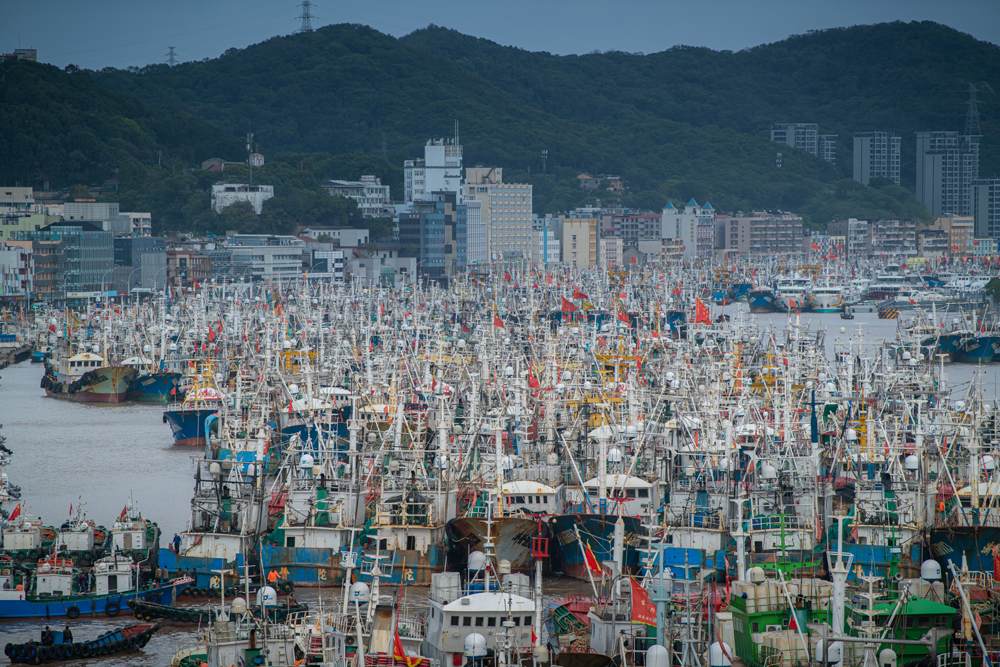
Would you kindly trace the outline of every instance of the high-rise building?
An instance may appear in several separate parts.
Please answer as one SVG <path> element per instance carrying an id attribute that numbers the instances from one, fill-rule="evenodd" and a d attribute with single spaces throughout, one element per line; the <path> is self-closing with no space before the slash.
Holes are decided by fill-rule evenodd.
<path id="1" fill-rule="evenodd" d="M 971 186 L 972 192 L 972 203 L 976 238 L 1000 238 L 1000 177 L 990 179 L 980 179 L 973 182 Z"/>
<path id="2" fill-rule="evenodd" d="M 882 177 L 891 180 L 896 184 L 900 185 L 900 148 L 901 138 L 896 134 L 890 131 L 871 131 L 854 134 L 853 147 L 853 179 L 861 183 L 867 185 L 872 177 Z"/>
<path id="3" fill-rule="evenodd" d="M 743 257 L 756 256 L 787 258 L 798 256 L 803 252 L 802 241 L 802 218 L 794 213 L 784 212 L 773 213 L 764 211 L 747 215 L 740 213 L 728 216 L 720 216 L 717 222 L 720 228 L 715 235 L 724 243 L 723 251 Z M 687 249 L 684 258 L 688 258 Z"/>
<path id="4" fill-rule="evenodd" d="M 583 268 L 596 268 L 598 264 L 598 255 L 599 247 L 598 236 L 599 219 L 590 217 L 591 218 L 564 218 L 557 230 L 560 234 L 560 248 L 562 255 L 562 262 L 572 267 Z"/>
<path id="5" fill-rule="evenodd" d="M 771 129 L 771 141 L 802 149 L 814 155 L 819 155 L 818 125 L 814 123 L 785 123 L 773 125 Z"/>
<path id="6" fill-rule="evenodd" d="M 418 200 L 413 203 L 412 211 L 399 214 L 399 241 L 404 246 L 411 245 L 418 260 L 417 265 L 418 274 L 436 280 L 465 271 L 468 263 L 466 216 L 466 206 L 456 204 L 457 192 L 434 192 L 431 200 Z"/>
<path id="7" fill-rule="evenodd" d="M 851 259 L 857 259 L 866 257 L 870 251 L 869 229 L 868 220 L 850 219 L 827 222 L 827 233 L 832 236 L 845 237 L 845 244 L 841 250 Z"/>
<path id="8" fill-rule="evenodd" d="M 936 217 L 951 215 L 970 215 L 972 210 L 971 182 L 978 179 L 979 161 L 979 135 L 960 135 L 956 132 L 937 131 L 933 132 L 918 132 L 916 143 L 916 198 Z"/>
<path id="9" fill-rule="evenodd" d="M 462 184 L 462 171 L 463 149 L 454 139 L 428 140 L 424 148 L 425 157 L 421 159 L 404 161 L 404 194 L 406 203 L 431 200 L 434 192 L 454 192 L 457 196 L 456 206 L 463 203 Z"/>
<path id="10" fill-rule="evenodd" d="M 836 140 L 839 135 L 819 135 L 818 137 L 819 157 L 832 164 L 836 164 Z"/>
<path id="11" fill-rule="evenodd" d="M 683 248 L 683 259 L 690 260 L 700 257 L 704 258 L 712 255 L 715 243 L 715 219 L 714 210 L 710 203 L 706 201 L 704 206 L 699 206 L 696 201 L 692 198 L 682 211 L 675 208 L 672 203 L 668 202 L 661 215 L 661 237 L 667 239 L 681 239 Z"/>
<path id="12" fill-rule="evenodd" d="M 975 235 L 974 216 L 949 216 L 935 219 L 929 229 L 945 231 L 948 239 L 948 256 L 966 256 L 972 253 L 973 241 Z"/>
<path id="13" fill-rule="evenodd" d="M 532 230 L 533 186 L 528 184 L 503 183 L 501 168 L 474 167 L 466 169 L 466 178 L 462 189 L 466 198 L 473 198 L 482 202 L 481 217 L 486 227 L 489 252 L 491 258 L 529 257 L 531 253 Z"/>

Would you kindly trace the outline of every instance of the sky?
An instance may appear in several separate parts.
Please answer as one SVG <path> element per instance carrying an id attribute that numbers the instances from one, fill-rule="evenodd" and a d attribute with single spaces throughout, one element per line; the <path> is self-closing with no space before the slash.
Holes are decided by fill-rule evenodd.
<path id="1" fill-rule="evenodd" d="M 341 0 L 318 0 L 311 9 L 313 28 L 339 23 L 359 23 L 398 37 L 433 23 L 509 46 L 558 54 L 576 54 L 612 50 L 653 53 L 678 45 L 703 46 L 718 50 L 739 50 L 817 29 L 893 21 L 929 20 L 942 23 L 985 41 L 1000 45 L 1000 0 L 684 0 L 492 0 L 370 0 L 358 3 Z M 293 0 L 53 0 L 25 2 L 1 0 L 0 9 L 0 51 L 9 52 L 18 46 L 38 49 L 38 60 L 64 68 L 69 63 L 86 68 L 142 66 L 166 61 L 169 46 L 175 47 L 179 62 L 216 57 L 229 48 L 240 48 L 298 30 L 302 8 Z"/>

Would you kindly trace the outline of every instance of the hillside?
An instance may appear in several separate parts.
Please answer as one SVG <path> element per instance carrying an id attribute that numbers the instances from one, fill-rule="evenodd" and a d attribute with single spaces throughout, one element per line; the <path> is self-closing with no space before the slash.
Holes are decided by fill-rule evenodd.
<path id="1" fill-rule="evenodd" d="M 716 126 L 698 126 L 655 115 L 634 105 L 615 103 L 592 109 L 593 115 L 562 115 L 532 106 L 502 85 L 448 58 L 362 26 L 340 25 L 287 37 L 278 37 L 243 50 L 231 50 L 218 59 L 175 66 L 155 65 L 137 71 L 107 70 L 93 74 L 100 84 L 165 108 L 186 111 L 217 123 L 227 131 L 241 134 L 250 122 L 265 154 L 281 151 L 344 153 L 358 151 L 371 154 L 379 153 L 384 136 L 388 149 L 418 157 L 427 138 L 453 135 L 455 120 L 459 120 L 466 164 L 490 164 L 505 167 L 511 179 L 530 179 L 536 186 L 536 211 L 549 211 L 579 204 L 586 199 L 573 182 L 578 171 L 622 173 L 639 195 L 636 205 L 661 206 L 669 196 L 679 199 L 707 194 L 717 207 L 793 206 L 838 177 L 833 167 L 807 154 L 789 154 L 781 171 L 774 167 L 774 149 L 767 139 Z M 548 179 L 540 178 L 542 148 L 549 150 Z"/>
<path id="2" fill-rule="evenodd" d="M 215 155 L 239 156 L 240 142 L 220 131 L 216 126 L 181 112 L 150 108 L 134 98 L 109 91 L 94 84 L 89 74 L 72 68 L 65 71 L 43 64 L 21 61 L 0 64 L 0 165 L 0 178 L 5 183 L 23 182 L 40 189 L 47 180 L 53 188 L 65 188 L 77 183 L 100 185 L 104 180 L 117 176 L 123 189 L 141 188 L 152 178 L 159 178 L 178 165 L 186 166 Z"/>

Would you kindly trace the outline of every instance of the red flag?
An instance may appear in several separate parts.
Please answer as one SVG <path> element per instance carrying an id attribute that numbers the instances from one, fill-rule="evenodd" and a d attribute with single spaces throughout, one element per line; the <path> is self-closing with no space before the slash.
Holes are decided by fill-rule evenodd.
<path id="1" fill-rule="evenodd" d="M 416 667 L 421 662 L 422 658 L 418 656 L 409 657 L 405 654 L 401 640 L 397 629 L 396 628 L 393 645 L 393 658 L 398 661 L 402 661 L 408 667 Z"/>
<path id="2" fill-rule="evenodd" d="M 49 331 L 54 332 L 56 331 L 56 327 L 54 324 L 50 324 L 49 327 Z"/>
<path id="3" fill-rule="evenodd" d="M 509 281 L 511 280 L 511 276 L 510 274 L 505 272 L 504 275 L 505 280 Z"/>
<path id="4" fill-rule="evenodd" d="M 528 383 L 530 388 L 537 388 L 540 384 L 538 380 L 533 373 L 533 361 L 529 359 L 529 366 Z"/>
<path id="5" fill-rule="evenodd" d="M 462 327 L 462 331 L 465 332 L 469 332 L 470 330 L 470 328 L 463 324 Z"/>
<path id="6" fill-rule="evenodd" d="M 701 323 L 711 323 L 710 313 L 708 307 L 702 302 L 700 298 L 696 297 L 696 313 L 695 320 L 696 324 Z"/>
<path id="7" fill-rule="evenodd" d="M 119 517 L 119 520 L 123 519 L 127 517 L 127 506 L 128 505 L 124 506 L 122 511 Z"/>
<path id="8" fill-rule="evenodd" d="M 175 395 L 176 393 L 176 387 L 173 387 L 170 392 L 171 395 Z"/>
<path id="9" fill-rule="evenodd" d="M 573 299 L 588 299 L 587 295 L 574 288 Z"/>
<path id="10" fill-rule="evenodd" d="M 648 592 L 632 577 L 630 577 L 631 583 L 632 610 L 631 617 L 632 622 L 655 626 L 657 625 L 656 617 L 657 615 L 657 610 L 655 605 L 651 603 Z"/>
<path id="11" fill-rule="evenodd" d="M 20 502 L 11 513 L 7 521 L 12 521 L 20 515 L 21 511 L 21 507 Z"/>
<path id="12" fill-rule="evenodd" d="M 73 511 L 73 504 L 71 503 L 69 511 L 69 514 L 72 515 Z"/>
<path id="13" fill-rule="evenodd" d="M 677 295 L 681 294 L 681 289 L 677 287 L 676 286 L 673 290 L 673 294 Z"/>
<path id="14" fill-rule="evenodd" d="M 197 289 L 201 287 L 199 283 L 196 281 L 193 282 L 195 288 Z"/>
<path id="15" fill-rule="evenodd" d="M 215 333 L 211 327 L 209 327 L 208 332 L 208 338 L 209 342 L 213 342 L 215 338 Z"/>
<path id="16" fill-rule="evenodd" d="M 561 297 L 561 309 L 563 313 L 570 313 L 575 312 L 579 309 L 571 302 L 564 297 Z"/>
<path id="17" fill-rule="evenodd" d="M 621 311 L 617 311 L 617 316 L 618 320 L 626 324 L 630 324 L 629 318 L 627 314 Z"/>
<path id="18" fill-rule="evenodd" d="M 811 249 L 814 250 L 820 250 L 820 246 L 814 242 L 812 243 L 811 244 Z"/>
<path id="19" fill-rule="evenodd" d="M 501 328 L 505 328 L 503 321 L 496 315 L 494 317 L 493 325 Z"/>
<path id="20" fill-rule="evenodd" d="M 591 549 L 590 545 L 588 540 L 584 550 L 584 554 L 587 567 L 592 572 L 602 574 L 603 571 Z"/>
<path id="21" fill-rule="evenodd" d="M 537 640 L 537 637 L 535 633 L 533 627 L 531 630 L 531 639 L 533 645 Z"/>
<path id="22" fill-rule="evenodd" d="M 798 630 L 798 627 L 796 619 L 796 614 L 794 609 L 793 609 L 790 616 L 788 628 L 790 630 Z"/>

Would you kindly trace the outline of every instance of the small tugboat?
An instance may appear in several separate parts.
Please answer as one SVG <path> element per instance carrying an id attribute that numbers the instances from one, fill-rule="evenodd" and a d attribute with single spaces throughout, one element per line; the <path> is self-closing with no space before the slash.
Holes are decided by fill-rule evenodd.
<path id="1" fill-rule="evenodd" d="M 148 601 L 132 599 L 128 601 L 128 605 L 133 611 L 137 619 L 149 621 L 154 620 L 171 621 L 178 624 L 215 622 L 220 614 L 216 610 L 192 607 L 179 607 L 153 603 Z M 254 618 L 261 618 L 265 611 L 269 623 L 284 623 L 291 615 L 307 612 L 309 608 L 307 604 L 270 604 L 271 596 L 276 598 L 277 594 L 273 588 L 265 587 L 263 596 L 267 598 L 265 605 L 247 606 L 247 612 Z"/>
<path id="2" fill-rule="evenodd" d="M 43 377 L 40 386 L 45 389 L 48 396 L 83 402 L 119 403 L 126 400 L 128 390 L 139 373 L 133 368 L 109 363 L 96 351 L 100 349 L 96 344 L 93 352 L 82 352 L 63 360 L 56 366 L 45 360 L 46 373 Z"/>
<path id="3" fill-rule="evenodd" d="M 142 588 L 141 572 L 134 568 L 131 560 L 117 554 L 100 559 L 92 568 L 76 566 L 71 559 L 52 556 L 40 560 L 34 568 L 12 562 L 0 563 L 0 618 L 65 617 L 73 619 L 84 613 L 93 614 L 102 613 L 110 617 L 117 616 L 130 599 L 138 598 L 151 602 L 170 604 L 175 600 L 178 592 L 190 585 L 190 578 L 176 579 L 168 583 Z"/>
<path id="4" fill-rule="evenodd" d="M 854 314 L 853 309 L 846 305 L 840 313 L 840 318 L 846 320 L 854 320 Z"/>
<path id="5" fill-rule="evenodd" d="M 21 644 L 6 643 L 4 652 L 12 663 L 27 663 L 36 664 L 99 656 L 103 656 L 141 649 L 147 644 L 153 634 L 161 628 L 160 624 L 144 623 L 130 625 L 103 634 L 91 641 L 69 643 L 64 641 L 62 630 L 53 632 L 53 645 L 44 645 L 34 641 Z"/>

